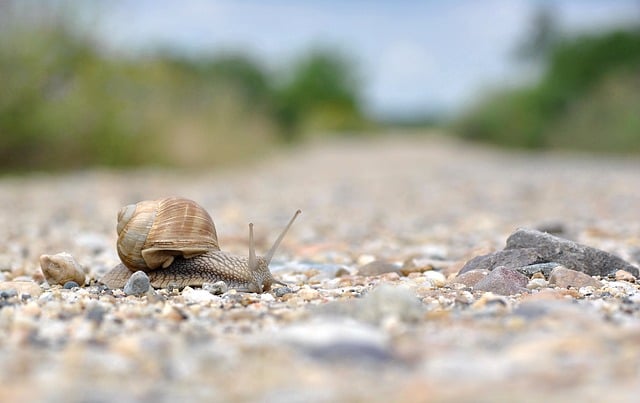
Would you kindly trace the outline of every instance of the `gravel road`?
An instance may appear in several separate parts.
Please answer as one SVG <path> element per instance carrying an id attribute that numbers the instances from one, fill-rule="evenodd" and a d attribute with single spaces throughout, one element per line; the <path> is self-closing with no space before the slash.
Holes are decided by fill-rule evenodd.
<path id="1" fill-rule="evenodd" d="M 541 276 L 528 278 L 527 292 L 510 295 L 479 291 L 455 280 L 457 272 L 470 258 L 502 249 L 508 236 L 520 227 L 541 229 L 614 254 L 637 266 L 640 262 L 640 159 L 564 154 L 535 154 L 499 151 L 440 138 L 398 137 L 365 142 L 354 140 L 304 146 L 266 156 L 263 160 L 215 172 L 137 171 L 92 171 L 59 175 L 37 174 L 0 180 L 0 401 L 98 402 L 123 401 L 263 401 L 267 402 L 400 401 L 568 401 L 635 401 L 640 394 L 640 289 L 633 278 L 591 278 L 596 284 L 582 287 L 557 287 Z M 199 201 L 214 217 L 222 249 L 247 255 L 248 221 L 255 224 L 257 251 L 266 251 L 296 208 L 304 210 L 272 263 L 272 273 L 289 285 L 264 294 L 228 292 L 217 295 L 198 289 L 152 290 L 140 298 L 96 285 L 94 280 L 119 262 L 114 245 L 116 212 L 124 204 L 176 194 Z M 65 251 L 75 256 L 90 280 L 85 287 L 66 289 L 45 283 L 38 256 Z"/>

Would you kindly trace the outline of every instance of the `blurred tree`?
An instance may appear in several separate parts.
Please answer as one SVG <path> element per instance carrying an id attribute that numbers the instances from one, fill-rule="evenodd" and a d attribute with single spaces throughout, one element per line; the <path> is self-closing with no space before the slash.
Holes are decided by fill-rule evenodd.
<path id="1" fill-rule="evenodd" d="M 288 80 L 276 90 L 276 116 L 281 127 L 283 139 L 288 142 L 298 139 L 304 129 L 346 130 L 355 128 L 362 124 L 363 116 L 359 106 L 359 83 L 351 64 L 343 55 L 327 49 L 316 49 L 296 64 Z"/>
<path id="2" fill-rule="evenodd" d="M 559 27 L 556 18 L 557 14 L 551 5 L 547 3 L 538 6 L 531 21 L 530 27 L 523 40 L 517 46 L 515 50 L 515 56 L 519 59 L 526 61 L 537 61 L 547 56 L 560 39 Z"/>
<path id="3" fill-rule="evenodd" d="M 153 164 L 181 166 L 209 166 L 229 163 L 263 153 L 279 134 L 290 142 L 305 130 L 330 131 L 356 127 L 363 120 L 359 105 L 358 87 L 352 67 L 344 57 L 328 49 L 310 54 L 293 68 L 291 77 L 283 83 L 278 82 L 250 57 L 234 53 L 189 58 L 164 50 L 138 57 L 104 52 L 104 48 L 74 21 L 76 5 L 63 0 L 44 1 L 43 6 L 37 1 L 0 1 L 0 75 L 2 82 L 0 93 L 0 170 L 80 168 L 93 165 L 122 166 Z"/>
<path id="4" fill-rule="evenodd" d="M 534 85 L 514 90 L 499 92 L 489 97 L 457 122 L 455 129 L 466 138 L 489 141 L 503 145 L 538 148 L 557 147 L 611 151 L 640 151 L 640 134 L 636 117 L 640 109 L 639 98 L 634 95 L 640 69 L 640 29 L 627 29 L 595 35 L 584 35 L 559 41 L 545 54 L 546 68 L 539 82 Z M 591 120 L 579 114 L 597 112 Z"/>

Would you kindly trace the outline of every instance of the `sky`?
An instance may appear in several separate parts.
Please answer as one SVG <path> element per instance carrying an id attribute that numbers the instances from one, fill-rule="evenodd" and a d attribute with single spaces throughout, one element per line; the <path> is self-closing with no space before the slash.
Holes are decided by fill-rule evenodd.
<path id="1" fill-rule="evenodd" d="M 102 7 L 97 31 L 110 47 L 134 52 L 161 47 L 170 47 L 189 53 L 210 53 L 240 49 L 274 70 L 285 65 L 315 46 L 330 45 L 342 50 L 355 62 L 363 82 L 365 109 L 372 114 L 381 117 L 399 117 L 432 112 L 456 112 L 470 104 L 491 88 L 522 82 L 526 69 L 513 58 L 514 50 L 529 31 L 533 14 L 539 5 L 550 5 L 561 28 L 567 32 L 602 29 L 640 21 L 640 0 L 412 0 L 380 1 L 348 0 L 193 0 L 175 1 L 153 0 L 119 0 Z"/>

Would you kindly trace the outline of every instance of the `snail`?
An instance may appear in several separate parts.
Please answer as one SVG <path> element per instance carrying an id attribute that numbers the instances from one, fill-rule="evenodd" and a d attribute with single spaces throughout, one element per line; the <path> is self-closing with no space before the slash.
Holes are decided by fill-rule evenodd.
<path id="1" fill-rule="evenodd" d="M 171 285 L 181 288 L 187 286 L 200 286 L 206 282 L 224 281 L 229 288 L 234 288 L 239 291 L 260 293 L 269 290 L 274 283 L 286 285 L 274 279 L 268 267 L 281 241 L 301 211 L 297 210 L 285 228 L 264 257 L 256 256 L 253 235 L 253 223 L 249 224 L 249 256 L 239 256 L 220 250 L 214 222 L 205 209 L 192 200 L 178 197 L 170 197 L 151 201 L 143 201 L 123 207 L 118 214 L 117 233 L 118 231 L 117 252 L 122 262 L 104 275 L 99 281 L 111 288 L 122 288 L 133 273 L 139 270 L 146 272 L 153 287 L 164 288 Z"/>

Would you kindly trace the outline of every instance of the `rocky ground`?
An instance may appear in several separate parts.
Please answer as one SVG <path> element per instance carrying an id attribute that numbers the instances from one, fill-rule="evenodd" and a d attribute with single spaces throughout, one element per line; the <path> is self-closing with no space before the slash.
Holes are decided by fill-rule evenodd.
<path id="1" fill-rule="evenodd" d="M 2 178 L 0 187 L 0 401 L 100 402 L 121 401 L 263 401 L 267 402 L 412 401 L 636 401 L 640 391 L 640 288 L 636 282 L 640 253 L 640 161 L 559 154 L 527 154 L 500 152 L 435 138 L 349 142 L 297 149 L 242 167 L 212 173 L 140 172 L 99 172 Z M 274 276 L 288 284 L 263 294 L 228 292 L 221 294 L 197 288 L 150 290 L 140 297 L 100 286 L 94 280 L 119 262 L 115 249 L 115 215 L 122 204 L 177 194 L 196 200 L 212 213 L 223 249 L 247 255 L 247 222 L 254 222 L 258 251 L 266 251 L 296 208 L 304 210 L 271 265 Z M 46 283 L 38 257 L 64 251 L 75 257 L 87 276 L 87 286 L 66 288 Z M 547 250 L 535 245 L 507 245 L 507 238 L 519 228 L 539 229 L 558 236 Z M 594 258 L 580 244 L 618 255 L 624 262 L 612 258 L 592 273 Z"/>

